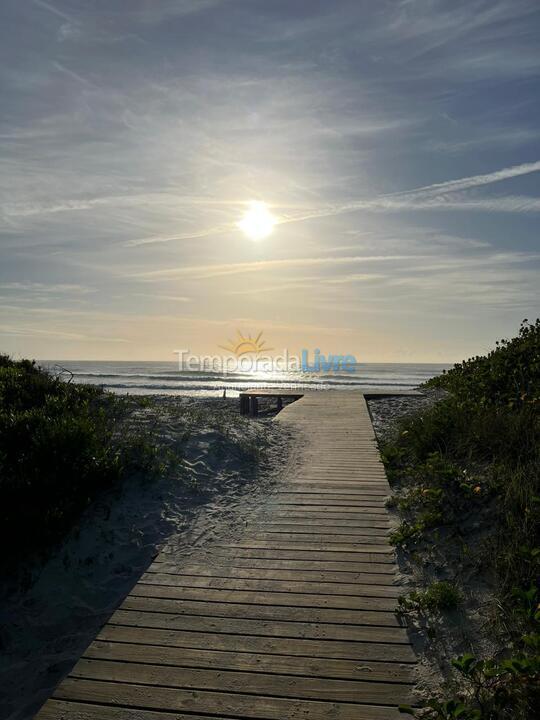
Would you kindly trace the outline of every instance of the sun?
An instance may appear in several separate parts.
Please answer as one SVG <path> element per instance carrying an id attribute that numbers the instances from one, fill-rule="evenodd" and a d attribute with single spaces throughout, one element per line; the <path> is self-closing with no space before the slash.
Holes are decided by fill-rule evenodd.
<path id="1" fill-rule="evenodd" d="M 269 236 L 272 232 L 276 223 L 276 219 L 271 213 L 266 203 L 258 201 L 254 201 L 249 204 L 249 208 L 237 225 L 248 238 L 255 241 L 261 240 Z"/>

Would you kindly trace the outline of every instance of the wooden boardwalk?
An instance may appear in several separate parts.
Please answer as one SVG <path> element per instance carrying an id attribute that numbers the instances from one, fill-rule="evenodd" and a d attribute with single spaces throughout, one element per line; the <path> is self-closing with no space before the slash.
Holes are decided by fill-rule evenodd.
<path id="1" fill-rule="evenodd" d="M 415 658 L 406 632 L 395 613 L 397 588 L 393 552 L 387 541 L 388 515 L 383 501 L 389 490 L 365 401 L 359 392 L 315 392 L 286 407 L 276 419 L 289 425 L 300 438 L 300 456 L 295 468 L 275 489 L 260 511 L 255 510 L 231 540 L 214 542 L 211 559 L 193 554 L 186 560 L 160 554 L 36 717 L 40 720 L 201 720 L 205 718 L 268 720 L 383 720 L 399 718 L 398 704 L 410 702 Z"/>

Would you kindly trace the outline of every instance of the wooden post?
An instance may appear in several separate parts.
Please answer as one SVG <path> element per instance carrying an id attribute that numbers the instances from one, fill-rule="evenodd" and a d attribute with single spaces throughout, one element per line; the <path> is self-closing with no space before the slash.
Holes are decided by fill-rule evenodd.
<path id="1" fill-rule="evenodd" d="M 256 396 L 252 396 L 250 399 L 251 403 L 251 416 L 256 417 L 258 416 L 258 400 Z"/>
<path id="2" fill-rule="evenodd" d="M 249 412 L 249 396 L 248 396 L 244 394 L 240 394 L 239 398 L 240 400 L 240 414 L 243 415 L 247 415 Z"/>
<path id="3" fill-rule="evenodd" d="M 277 401 L 277 410 L 278 412 L 282 410 L 283 406 L 283 401 L 281 396 L 278 396 Z"/>

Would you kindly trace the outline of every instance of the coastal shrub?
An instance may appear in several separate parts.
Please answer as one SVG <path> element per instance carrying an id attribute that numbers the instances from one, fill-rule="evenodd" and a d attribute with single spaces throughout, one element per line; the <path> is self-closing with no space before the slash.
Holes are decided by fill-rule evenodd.
<path id="1" fill-rule="evenodd" d="M 523 320 L 517 336 L 511 340 L 504 339 L 496 342 L 496 348 L 485 356 L 477 356 L 456 365 L 450 370 L 428 381 L 427 386 L 442 388 L 451 392 L 455 398 L 464 402 L 472 402 L 484 405 L 495 405 L 513 408 L 529 404 L 538 404 L 540 400 L 540 318 L 533 323 Z"/>
<path id="2" fill-rule="evenodd" d="M 463 528 L 471 521 L 484 532 L 483 570 L 497 580 L 498 629 L 507 648 L 500 657 L 484 659 L 466 656 L 455 661 L 454 667 L 461 680 L 456 696 L 449 699 L 431 698 L 420 711 L 402 707 L 403 712 L 434 720 L 457 718 L 464 720 L 526 720 L 539 700 L 538 694 L 540 666 L 538 584 L 540 573 L 540 319 L 533 323 L 523 322 L 516 338 L 501 341 L 484 357 L 476 357 L 457 365 L 445 374 L 428 381 L 427 387 L 444 389 L 448 395 L 431 407 L 403 421 L 396 437 L 382 446 L 381 453 L 396 494 L 392 502 L 404 518 L 391 537 L 395 544 L 417 551 L 423 543 L 436 541 L 438 529 L 445 527 L 466 541 Z M 432 600 L 429 587 L 404 600 L 404 609 L 418 609 Z"/>
<path id="3" fill-rule="evenodd" d="M 9 569 L 30 554 L 43 553 L 69 529 L 84 509 L 103 489 L 113 486 L 128 472 L 149 467 L 155 460 L 151 448 L 142 437 L 119 431 L 118 421 L 125 411 L 120 400 L 96 387 L 69 384 L 53 376 L 28 360 L 14 361 L 3 354 L 0 358 L 0 537 L 3 549 L 0 563 Z"/>

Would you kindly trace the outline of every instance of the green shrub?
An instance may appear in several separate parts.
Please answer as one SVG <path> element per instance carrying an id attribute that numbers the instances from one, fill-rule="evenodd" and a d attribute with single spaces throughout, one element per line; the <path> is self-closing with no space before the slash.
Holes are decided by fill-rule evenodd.
<path id="1" fill-rule="evenodd" d="M 524 320 L 519 330 L 518 336 L 510 340 L 504 339 L 496 343 L 496 348 L 485 356 L 477 356 L 454 366 L 450 371 L 428 381 L 427 386 L 443 388 L 451 392 L 458 400 L 489 405 L 507 406 L 513 408 L 528 404 L 538 404 L 540 400 L 540 318 L 533 323 Z"/>
<path id="2" fill-rule="evenodd" d="M 502 341 L 486 357 L 476 357 L 457 365 L 445 374 L 427 382 L 427 386 L 445 389 L 449 394 L 432 407 L 406 420 L 401 426 L 397 438 L 380 448 L 390 481 L 400 489 L 392 502 L 406 516 L 391 537 L 394 543 L 408 548 L 433 537 L 434 530 L 442 524 L 462 528 L 468 518 L 474 518 L 488 533 L 489 550 L 483 559 L 484 570 L 498 578 L 499 624 L 505 634 L 508 650 L 501 658 L 481 659 L 465 656 L 456 660 L 454 666 L 462 681 L 456 697 L 450 699 L 430 698 L 422 709 L 401 708 L 403 712 L 432 720 L 527 720 L 538 703 L 540 664 L 538 585 L 540 564 L 540 319 L 533 324 L 524 321 L 516 338 Z M 456 599 L 440 584 L 411 594 L 401 602 L 404 609 L 432 609 Z"/>
<path id="3" fill-rule="evenodd" d="M 118 420 L 123 411 L 122 402 L 98 388 L 65 383 L 26 360 L 15 362 L 5 356 L 0 356 L 0 539 L 5 550 L 2 554 L 2 564 L 10 568 L 27 555 L 37 552 L 43 553 L 69 529 L 83 510 L 102 490 L 115 484 L 128 472 L 148 465 L 151 455 L 138 438 L 118 432 Z"/>

